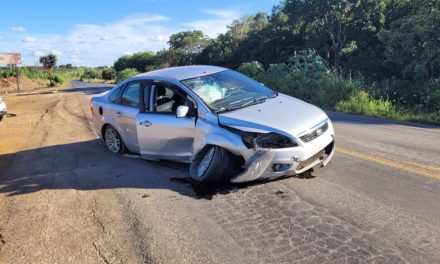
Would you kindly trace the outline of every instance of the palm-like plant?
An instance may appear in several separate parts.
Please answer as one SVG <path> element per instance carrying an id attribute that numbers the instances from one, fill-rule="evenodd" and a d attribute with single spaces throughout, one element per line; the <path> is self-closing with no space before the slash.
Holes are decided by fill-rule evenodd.
<path id="1" fill-rule="evenodd" d="M 52 72 L 55 67 L 57 62 L 57 58 L 56 55 L 52 54 L 48 54 L 47 56 L 42 56 L 39 58 L 39 62 L 43 65 L 44 69 L 47 71 L 49 78 L 50 82 L 50 86 L 54 86 L 55 84 L 55 83 L 52 77 Z"/>

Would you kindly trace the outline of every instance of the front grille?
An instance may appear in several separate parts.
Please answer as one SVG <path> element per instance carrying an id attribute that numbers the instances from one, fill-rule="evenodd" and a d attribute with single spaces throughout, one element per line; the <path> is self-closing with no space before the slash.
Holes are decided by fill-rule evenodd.
<path id="1" fill-rule="evenodd" d="M 328 122 L 324 122 L 326 123 L 324 124 L 313 131 L 307 134 L 300 137 L 300 138 L 303 142 L 307 143 L 315 139 L 327 131 L 328 127 Z"/>
<path id="2" fill-rule="evenodd" d="M 323 156 L 323 151 L 320 151 L 311 157 L 306 160 L 300 162 L 296 169 L 296 170 L 300 170 L 308 166 L 314 162 L 319 159 Z"/>

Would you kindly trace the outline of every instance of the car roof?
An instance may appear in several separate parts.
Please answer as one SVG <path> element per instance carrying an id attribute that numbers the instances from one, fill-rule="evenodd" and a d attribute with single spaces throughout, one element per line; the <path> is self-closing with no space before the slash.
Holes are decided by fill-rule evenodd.
<path id="1" fill-rule="evenodd" d="M 227 68 L 220 67 L 216 66 L 202 65 L 193 65 L 191 66 L 185 66 L 169 68 L 161 69 L 148 72 L 137 75 L 137 77 L 165 77 L 174 79 L 179 81 L 196 77 L 203 76 L 227 70 Z"/>

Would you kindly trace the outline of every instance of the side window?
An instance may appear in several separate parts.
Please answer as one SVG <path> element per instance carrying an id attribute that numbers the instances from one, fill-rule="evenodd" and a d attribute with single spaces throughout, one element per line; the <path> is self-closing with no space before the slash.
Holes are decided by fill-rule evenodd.
<path id="1" fill-rule="evenodd" d="M 120 102 L 120 98 L 121 90 L 123 89 L 119 88 L 117 89 L 110 94 L 108 98 L 111 103 L 115 103 L 119 104 Z"/>
<path id="2" fill-rule="evenodd" d="M 139 107 L 139 97 L 140 87 L 140 83 L 132 83 L 128 84 L 122 94 L 121 99 L 121 104 L 134 107 Z"/>
<path id="3" fill-rule="evenodd" d="M 185 105 L 188 100 L 180 93 L 176 92 L 176 90 L 170 87 L 162 85 L 156 85 L 155 94 L 155 112 L 160 113 L 175 113 L 177 109 L 177 107 L 181 105 Z"/>

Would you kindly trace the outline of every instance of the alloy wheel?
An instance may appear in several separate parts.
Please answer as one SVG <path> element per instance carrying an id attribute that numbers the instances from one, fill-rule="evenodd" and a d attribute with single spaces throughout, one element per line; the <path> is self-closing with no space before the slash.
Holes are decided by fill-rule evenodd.
<path id="1" fill-rule="evenodd" d="M 203 177 L 210 165 L 214 155 L 214 150 L 216 150 L 212 147 L 211 147 L 201 160 L 197 170 L 197 174 L 199 177 Z"/>
<path id="2" fill-rule="evenodd" d="M 108 148 L 112 153 L 117 153 L 120 151 L 121 147 L 121 140 L 119 135 L 114 128 L 107 128 L 105 132 L 105 141 Z"/>

